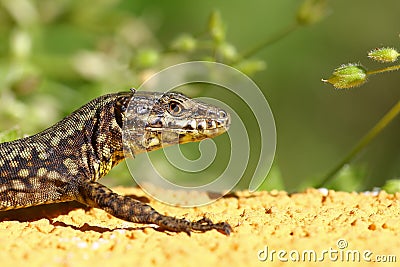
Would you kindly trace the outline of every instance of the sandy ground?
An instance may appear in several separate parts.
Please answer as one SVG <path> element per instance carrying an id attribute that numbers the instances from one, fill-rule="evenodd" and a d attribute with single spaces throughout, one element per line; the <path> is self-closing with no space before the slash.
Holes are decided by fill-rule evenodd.
<path id="1" fill-rule="evenodd" d="M 288 195 L 285 191 L 259 192 L 252 194 L 245 192 L 238 192 L 229 195 L 208 206 L 188 209 L 172 207 L 148 199 L 141 190 L 134 188 L 116 188 L 117 192 L 137 196 L 165 214 L 196 220 L 206 216 L 215 221 L 226 221 L 232 225 L 234 232 L 228 237 L 214 230 L 206 233 L 193 233 L 191 237 L 183 233 L 175 233 L 159 231 L 155 227 L 131 223 L 117 219 L 98 209 L 90 209 L 76 203 L 66 203 L 42 206 L 12 211 L 0 212 L 0 266 L 168 266 L 281 266 L 287 266 L 288 262 L 301 266 L 316 266 L 309 263 L 309 258 L 324 266 L 398 266 L 400 261 L 400 194 L 392 195 L 382 192 L 376 196 L 354 193 L 347 193 L 330 191 L 325 195 L 317 190 L 311 189 L 305 192 Z M 378 263 L 377 261 L 397 261 L 397 263 Z"/>

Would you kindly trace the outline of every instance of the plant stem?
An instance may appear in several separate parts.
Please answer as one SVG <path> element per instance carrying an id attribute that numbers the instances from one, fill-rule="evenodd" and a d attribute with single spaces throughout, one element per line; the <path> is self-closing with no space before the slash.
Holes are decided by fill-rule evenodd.
<path id="1" fill-rule="evenodd" d="M 270 45 L 279 41 L 287 36 L 298 28 L 299 24 L 298 23 L 294 23 L 290 25 L 287 28 L 280 32 L 266 39 L 255 46 L 240 54 L 237 59 L 233 62 L 231 62 L 232 65 L 244 59 L 248 58 L 257 53 L 264 48 Z"/>
<path id="2" fill-rule="evenodd" d="M 367 74 L 370 75 L 381 73 L 387 72 L 391 71 L 400 70 L 400 65 L 393 65 L 395 66 L 390 66 L 383 69 L 375 70 L 371 71 L 367 71 Z"/>
<path id="3" fill-rule="evenodd" d="M 354 158 L 355 155 L 359 152 L 373 140 L 383 129 L 387 127 L 387 126 L 400 112 L 400 101 L 398 101 L 377 123 L 371 130 L 367 133 L 339 163 L 325 176 L 321 183 L 316 186 L 316 188 L 320 188 L 327 184 L 331 180 L 332 180 L 337 173 L 339 171 Z"/>

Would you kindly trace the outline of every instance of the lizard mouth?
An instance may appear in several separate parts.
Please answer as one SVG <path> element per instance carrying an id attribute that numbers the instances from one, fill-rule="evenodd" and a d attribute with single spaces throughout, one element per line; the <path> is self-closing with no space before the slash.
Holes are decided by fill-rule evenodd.
<path id="1" fill-rule="evenodd" d="M 171 121 L 163 121 L 159 119 L 154 120 L 145 127 L 145 131 L 150 132 L 171 133 L 175 133 L 181 135 L 193 135 L 198 134 L 207 135 L 211 135 L 210 137 L 226 132 L 229 128 L 230 124 L 230 118 L 229 114 L 223 111 L 219 111 L 218 117 L 214 118 L 198 119 L 190 119 Z"/>
<path id="2" fill-rule="evenodd" d="M 189 122 L 179 133 L 179 137 L 180 143 L 184 143 L 188 142 L 199 141 L 208 138 L 212 138 L 216 136 L 220 135 L 227 131 L 230 125 L 229 116 L 223 120 L 213 120 L 211 119 L 199 120 L 194 123 L 192 121 L 190 125 Z"/>
<path id="3" fill-rule="evenodd" d="M 229 126 L 221 125 L 218 126 L 209 128 L 205 128 L 205 129 L 201 127 L 195 129 L 191 128 L 174 128 L 174 129 L 162 127 L 147 127 L 146 126 L 145 131 L 151 133 L 165 133 L 163 134 L 170 133 L 174 133 L 180 136 L 184 136 L 186 135 L 191 136 L 195 136 L 200 135 L 205 136 L 202 138 L 212 137 L 216 136 L 225 132 L 228 130 Z"/>
<path id="4" fill-rule="evenodd" d="M 205 134 L 210 133 L 218 132 L 222 133 L 228 130 L 230 125 L 230 118 L 229 114 L 224 111 L 220 110 L 218 113 L 218 115 L 213 118 L 199 119 L 195 119 L 187 121 L 182 127 L 183 132 L 184 131 L 191 132 L 197 132 Z"/>
<path id="5" fill-rule="evenodd" d="M 184 127 L 179 127 L 178 128 L 176 124 L 174 128 L 149 126 L 145 128 L 148 136 L 151 136 L 149 144 L 164 146 L 179 143 L 197 142 L 208 138 L 212 138 L 222 134 L 228 130 L 229 126 L 229 118 L 223 121 L 213 120 L 207 119 L 187 122 Z"/>
<path id="6" fill-rule="evenodd" d="M 192 142 L 197 142 L 201 141 L 205 139 L 212 138 L 222 134 L 228 130 L 223 126 L 213 128 L 209 129 L 182 129 L 160 128 L 146 127 L 146 130 L 142 144 L 147 150 L 147 151 L 151 151 L 159 148 L 178 144 L 182 144 Z"/>
<path id="7" fill-rule="evenodd" d="M 160 118 L 158 117 L 152 120 L 150 120 L 145 128 L 146 142 L 146 148 L 153 147 L 154 150 L 156 147 L 167 146 L 179 143 L 197 142 L 208 138 L 212 138 L 222 134 L 228 130 L 230 125 L 230 115 L 226 112 L 222 110 L 217 110 L 209 109 L 207 115 L 202 115 L 206 118 L 199 118 L 200 116 L 196 118 L 176 118 L 172 119 L 169 117 Z"/>

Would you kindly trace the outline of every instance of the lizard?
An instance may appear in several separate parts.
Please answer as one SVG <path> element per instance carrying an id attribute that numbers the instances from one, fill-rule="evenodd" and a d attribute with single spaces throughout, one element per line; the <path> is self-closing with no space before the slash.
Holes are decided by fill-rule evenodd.
<path id="1" fill-rule="evenodd" d="M 98 182 L 100 178 L 107 174 L 111 169 L 126 158 L 178 143 L 196 142 L 222 134 L 228 129 L 230 122 L 230 115 L 220 108 L 187 97 L 181 93 L 169 92 L 164 93 L 142 92 L 132 89 L 127 92 L 114 93 L 101 96 L 84 105 L 54 125 L 34 135 L 0 144 L 0 211 L 22 208 L 44 204 L 72 201 L 77 201 L 90 207 L 99 208 L 118 218 L 136 223 L 157 225 L 159 229 L 176 232 L 186 232 L 189 236 L 192 231 L 203 232 L 214 229 L 228 236 L 232 230 L 231 226 L 225 222 L 214 223 L 205 217 L 197 221 L 191 221 L 161 214 L 149 205 L 129 197 L 120 195 Z"/>

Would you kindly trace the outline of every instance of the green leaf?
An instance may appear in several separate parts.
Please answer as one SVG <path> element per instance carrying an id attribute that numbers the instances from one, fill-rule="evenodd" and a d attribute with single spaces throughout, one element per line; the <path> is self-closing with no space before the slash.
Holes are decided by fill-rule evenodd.
<path id="1" fill-rule="evenodd" d="M 392 180 L 387 180 L 382 188 L 384 190 L 388 193 L 393 194 L 397 192 L 400 192 L 400 179 L 390 179 Z"/>
<path id="2" fill-rule="evenodd" d="M 0 143 L 12 141 L 22 137 L 22 135 L 19 129 L 11 129 L 6 131 L 0 132 Z"/>

